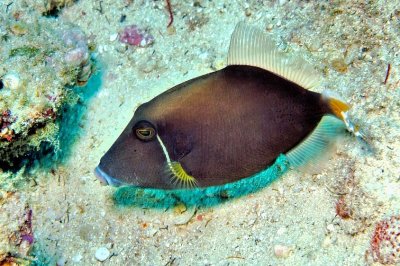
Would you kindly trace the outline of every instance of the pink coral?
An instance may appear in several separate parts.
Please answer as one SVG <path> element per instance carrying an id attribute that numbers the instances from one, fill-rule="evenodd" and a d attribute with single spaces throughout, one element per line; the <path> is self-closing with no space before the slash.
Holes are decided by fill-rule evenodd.
<path id="1" fill-rule="evenodd" d="M 374 233 L 371 242 L 369 251 L 367 251 L 367 254 L 371 255 L 374 262 L 378 262 L 382 264 L 395 264 L 400 263 L 400 216 L 393 216 L 387 219 L 381 221 L 376 225 Z"/>
<path id="2" fill-rule="evenodd" d="M 13 130 L 9 128 L 11 124 L 15 122 L 16 118 L 16 117 L 11 115 L 11 111 L 9 110 L 5 110 L 7 111 L 0 112 L 0 141 L 4 139 L 10 142 L 14 137 L 14 132 Z"/>
<path id="3" fill-rule="evenodd" d="M 134 46 L 142 47 L 146 47 L 150 45 L 154 42 L 154 37 L 150 34 L 141 29 L 136 25 L 131 25 L 126 27 L 125 27 L 122 32 L 119 33 L 119 40 L 120 42 Z"/>
<path id="4" fill-rule="evenodd" d="M 76 83 L 80 86 L 85 85 L 89 78 L 92 73 L 92 63 L 90 59 L 90 53 L 88 45 L 88 41 L 85 35 L 80 29 L 76 28 L 71 28 L 73 29 L 64 30 L 61 37 L 64 43 L 69 49 L 64 56 L 64 61 L 68 66 L 75 67 L 79 67 L 79 71 Z M 51 60 L 47 60 L 48 61 L 51 65 Z"/>

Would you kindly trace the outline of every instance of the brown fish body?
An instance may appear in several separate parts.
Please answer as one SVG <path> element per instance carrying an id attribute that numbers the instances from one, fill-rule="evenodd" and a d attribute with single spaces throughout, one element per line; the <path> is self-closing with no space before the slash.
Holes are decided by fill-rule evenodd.
<path id="1" fill-rule="evenodd" d="M 270 44 L 260 32 L 239 24 L 232 37 L 227 68 L 189 80 L 170 89 L 144 104 L 137 109 L 132 119 L 117 140 L 102 158 L 95 172 L 100 179 L 111 185 L 127 184 L 142 187 L 169 189 L 198 186 L 202 187 L 226 184 L 256 174 L 271 165 L 280 154 L 286 154 L 291 165 L 296 166 L 301 165 L 305 160 L 323 149 L 333 132 L 344 124 L 332 126 L 326 117 L 333 115 L 344 121 L 348 107 L 344 102 L 304 89 L 315 85 L 315 80 L 309 77 L 302 64 L 297 64 L 299 71 L 285 70 L 288 60 L 276 59 L 276 51 L 272 50 L 267 55 L 263 55 L 265 47 L 272 49 Z M 247 39 L 255 37 L 254 42 L 250 45 L 245 45 Z"/>
<path id="2" fill-rule="evenodd" d="M 175 87 L 158 96 L 149 102 L 139 107 L 132 120 L 125 130 L 128 136 L 133 126 L 138 122 L 144 120 L 150 122 L 157 128 L 157 132 L 164 143 L 172 160 L 180 162 L 187 173 L 195 177 L 199 186 L 219 185 L 246 177 L 256 173 L 266 168 L 273 163 L 277 156 L 290 150 L 309 134 L 319 123 L 323 115 L 329 113 L 330 109 L 322 99 L 320 94 L 306 90 L 295 84 L 263 69 L 249 66 L 228 66 L 222 70 L 190 80 Z M 154 148 L 151 154 L 142 156 L 159 157 L 158 160 L 164 162 L 161 149 Z M 152 187 L 158 186 L 164 188 L 170 183 L 166 179 L 164 184 L 150 182 Z M 162 167 L 152 173 L 156 176 L 165 176 Z M 135 180 L 125 180 L 133 184 Z M 114 174 L 122 177 L 121 173 Z M 150 176 L 147 180 L 151 181 Z"/>
<path id="3" fill-rule="evenodd" d="M 256 173 L 272 164 L 279 154 L 289 151 L 315 129 L 322 116 L 330 112 L 329 107 L 323 102 L 320 94 L 306 90 L 291 82 L 260 68 L 248 66 L 229 66 L 221 70 L 189 81 L 167 93 L 167 99 L 163 99 L 164 106 L 155 99 L 148 104 L 149 108 L 163 116 L 159 117 L 154 113 L 156 124 L 164 124 L 157 130 L 169 151 L 175 151 L 171 154 L 171 159 L 180 162 L 186 171 L 197 179 L 199 186 L 219 185 L 246 177 Z M 167 106 L 175 106 L 169 110 Z"/>

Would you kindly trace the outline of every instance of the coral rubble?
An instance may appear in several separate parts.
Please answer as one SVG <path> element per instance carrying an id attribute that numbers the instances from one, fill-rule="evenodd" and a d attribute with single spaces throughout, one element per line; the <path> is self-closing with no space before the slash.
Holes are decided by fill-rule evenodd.
<path id="1" fill-rule="evenodd" d="M 7 13 L 0 13 L 0 123 L 0 168 L 6 169 L 18 167 L 21 162 L 46 147 L 58 147 L 59 118 L 66 103 L 74 103 L 77 98 L 77 94 L 73 87 L 77 85 L 84 85 L 91 75 L 93 68 L 90 52 L 85 34 L 76 26 L 60 22 L 59 20 L 43 17 L 33 11 L 21 9 L 17 6 Z"/>
<path id="2" fill-rule="evenodd" d="M 32 210 L 27 203 L 26 199 L 22 195 L 18 193 L 4 192 L 0 191 L 0 221 L 2 225 L 0 229 L 0 265 L 31 265 L 32 258 L 31 253 L 34 242 L 34 235 L 32 221 L 33 217 L 32 214 Z"/>
<path id="3" fill-rule="evenodd" d="M 122 43 L 128 44 L 133 46 L 144 47 L 150 46 L 154 42 L 154 38 L 153 36 L 142 29 L 135 25 L 131 25 L 126 27 L 119 33 L 119 41 Z"/>
<path id="4" fill-rule="evenodd" d="M 62 8 L 72 6 L 76 0 L 32 0 L 28 2 L 33 8 L 44 15 L 50 15 L 57 14 Z"/>
<path id="5" fill-rule="evenodd" d="M 370 250 L 368 250 L 366 255 L 367 261 L 371 257 L 374 262 L 378 262 L 382 264 L 398 265 L 400 262 L 400 216 L 393 216 L 388 219 L 385 219 L 376 224 L 375 231 L 372 237 L 370 245 Z"/>

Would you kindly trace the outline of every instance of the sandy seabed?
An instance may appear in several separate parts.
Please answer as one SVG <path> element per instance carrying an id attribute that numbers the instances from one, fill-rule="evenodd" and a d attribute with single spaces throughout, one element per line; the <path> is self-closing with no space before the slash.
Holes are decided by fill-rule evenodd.
<path id="1" fill-rule="evenodd" d="M 361 1 L 316 1 L 307 3 L 302 1 L 171 1 L 174 16 L 173 29 L 167 29 L 169 18 L 165 1 L 93 1 L 81 0 L 59 12 L 58 19 L 75 23 L 83 30 L 96 47 L 95 54 L 98 69 L 84 89 L 94 92 L 84 100 L 76 124 L 65 125 L 79 128 L 75 141 L 65 156 L 65 162 L 48 173 L 39 168 L 31 171 L 36 175 L 36 182 L 27 184 L 2 204 L 3 210 L 9 212 L 9 219 L 17 219 L 26 202 L 32 208 L 35 242 L 50 265 L 108 265 L 365 265 L 373 263 L 368 251 L 376 223 L 385 218 L 400 214 L 400 156 L 398 151 L 400 146 L 399 88 L 400 10 L 394 1 L 371 1 L 370 5 Z M 319 173 L 314 174 L 291 171 L 261 191 L 211 208 L 186 209 L 182 206 L 165 211 L 132 207 L 117 207 L 111 199 L 115 188 L 102 186 L 93 173 L 93 169 L 127 124 L 138 106 L 174 85 L 199 75 L 224 67 L 231 33 L 239 20 L 266 31 L 281 49 L 299 54 L 312 64 L 323 77 L 323 83 L 316 91 L 330 90 L 340 95 L 353 106 L 351 113 L 369 137 L 373 151 L 367 151 L 363 145 L 351 137 L 345 138 L 331 154 Z M 133 24 L 146 29 L 156 38 L 154 44 L 145 48 L 126 47 L 118 41 L 117 34 L 126 26 Z M 103 263 L 95 259 L 95 251 L 104 246 L 112 253 Z M 337 201 L 343 202 L 351 214 L 346 220 L 337 214 Z M 389 63 L 392 68 L 384 85 Z"/>

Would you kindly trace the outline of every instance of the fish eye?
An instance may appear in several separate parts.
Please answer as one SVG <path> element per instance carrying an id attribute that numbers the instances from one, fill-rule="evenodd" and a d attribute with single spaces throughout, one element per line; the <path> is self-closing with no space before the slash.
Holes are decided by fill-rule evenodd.
<path id="1" fill-rule="evenodd" d="M 136 134 L 139 139 L 144 140 L 151 140 L 155 135 L 155 130 L 152 128 L 138 128 L 140 129 L 136 129 Z"/>
<path id="2" fill-rule="evenodd" d="M 134 127 L 134 131 L 137 137 L 138 138 L 143 141 L 148 141 L 153 140 L 156 134 L 156 131 L 153 125 L 148 122 L 144 121 L 139 121 Z"/>

